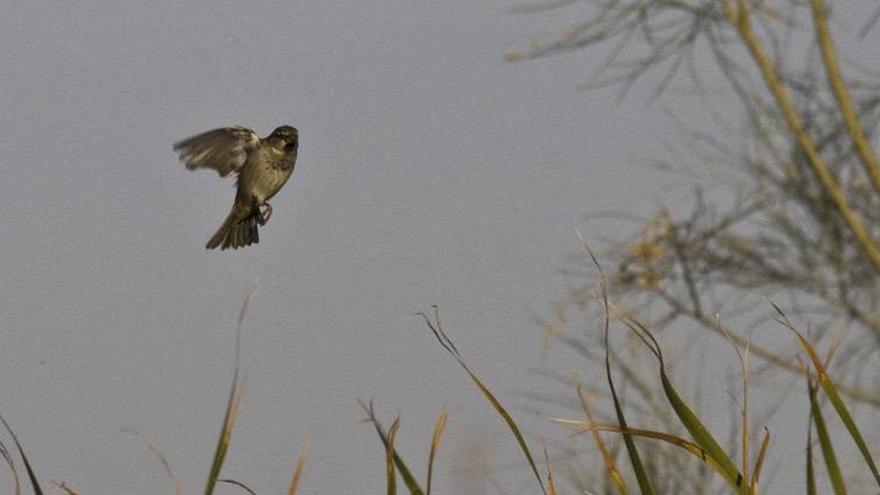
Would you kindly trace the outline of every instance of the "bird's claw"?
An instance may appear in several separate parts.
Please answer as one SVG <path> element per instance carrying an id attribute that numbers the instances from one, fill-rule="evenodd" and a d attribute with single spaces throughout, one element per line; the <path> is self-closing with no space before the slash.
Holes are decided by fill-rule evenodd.
<path id="1" fill-rule="evenodd" d="M 265 210 L 259 211 L 258 218 L 258 225 L 263 226 L 267 223 L 271 216 L 273 211 L 272 206 L 268 203 L 264 203 Z"/>

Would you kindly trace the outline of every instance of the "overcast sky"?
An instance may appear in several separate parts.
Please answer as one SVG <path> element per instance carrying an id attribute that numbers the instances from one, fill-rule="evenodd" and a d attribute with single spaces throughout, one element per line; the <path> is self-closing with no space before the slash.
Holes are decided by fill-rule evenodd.
<path id="1" fill-rule="evenodd" d="M 475 438 L 499 456 L 495 461 L 520 463 L 513 442 L 455 363 L 439 348 L 413 313 L 440 304 L 446 327 L 477 371 L 532 424 L 521 393 L 540 382 L 526 370 L 540 365 L 538 315 L 547 314 L 566 289 L 559 271 L 577 247 L 573 233 L 585 213 L 613 209 L 650 215 L 675 181 L 646 167 L 647 158 L 674 132 L 660 106 L 647 106 L 643 94 L 617 103 L 615 91 L 577 91 L 597 61 L 586 52 L 514 65 L 502 61 L 505 49 L 527 45 L 530 33 L 550 33 L 587 12 L 584 7 L 530 16 L 508 14 L 509 2 L 442 1 L 208 2 L 6 2 L 0 6 L 0 149 L 0 274 L 0 412 L 10 421 L 44 481 L 66 479 L 84 493 L 168 493 L 167 479 L 143 443 L 120 429 L 133 426 L 159 445 L 188 491 L 197 493 L 207 474 L 231 378 L 233 331 L 243 292 L 256 285 L 257 293 L 245 323 L 243 347 L 247 394 L 224 475 L 246 481 L 260 493 L 282 493 L 301 443 L 310 436 L 313 448 L 305 472 L 303 493 L 380 493 L 384 488 L 384 455 L 373 430 L 363 424 L 356 398 L 373 399 L 386 422 L 401 413 L 400 445 L 421 474 L 433 419 L 444 405 L 450 410 L 449 434 L 440 456 L 441 487 L 454 490 L 453 460 Z M 276 209 L 257 246 L 234 252 L 205 251 L 204 244 L 226 216 L 234 195 L 233 185 L 210 172 L 187 173 L 170 150 L 174 141 L 217 126 L 248 125 L 264 136 L 281 123 L 300 129 L 300 155 L 293 178 L 272 203 Z M 619 235 L 624 231 L 588 231 L 587 236 Z"/>

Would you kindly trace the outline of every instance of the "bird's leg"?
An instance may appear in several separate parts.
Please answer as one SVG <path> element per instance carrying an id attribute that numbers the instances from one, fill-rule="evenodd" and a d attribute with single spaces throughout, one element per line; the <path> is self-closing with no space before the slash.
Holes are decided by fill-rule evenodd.
<path id="1" fill-rule="evenodd" d="M 266 224 L 270 218 L 272 214 L 273 210 L 271 205 L 267 201 L 262 205 L 266 207 L 265 211 L 260 211 L 259 214 L 258 223 L 262 226 Z"/>

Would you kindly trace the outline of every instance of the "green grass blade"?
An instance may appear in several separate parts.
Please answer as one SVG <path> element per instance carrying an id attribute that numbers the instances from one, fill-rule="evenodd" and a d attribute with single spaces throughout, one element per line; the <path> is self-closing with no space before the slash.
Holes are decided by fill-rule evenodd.
<path id="1" fill-rule="evenodd" d="M 661 368 L 661 382 L 665 393 L 677 416 L 696 443 L 702 447 L 725 472 L 725 477 L 732 486 L 738 489 L 742 489 L 747 485 L 735 464 L 726 453 L 699 419 L 699 418 L 681 398 L 669 379 L 664 369 Z"/>
<path id="2" fill-rule="evenodd" d="M 830 378 L 824 365 L 813 347 L 806 339 L 790 322 L 780 308 L 771 302 L 772 306 L 782 318 L 782 323 L 792 331 L 808 356 L 816 371 L 818 382 L 838 416 L 853 439 L 875 479 L 876 483 L 880 487 L 880 472 L 860 431 L 846 405 L 840 396 L 836 387 Z"/>
<path id="3" fill-rule="evenodd" d="M 215 449 L 211 467 L 205 489 L 205 495 L 211 495 L 213 492 L 219 479 L 223 464 L 231 442 L 231 437 L 241 400 L 241 394 L 237 384 L 237 380 L 234 380 L 224 417 L 223 425 L 219 437 L 217 445 Z"/>
<path id="4" fill-rule="evenodd" d="M 35 495 L 43 495 L 43 492 L 37 480 L 37 478 L 27 457 L 17 437 L 3 416 L 0 414 L 0 420 L 12 438 L 21 457 L 27 473 L 30 483 Z"/>
<path id="5" fill-rule="evenodd" d="M 617 489 L 620 495 L 628 495 L 628 490 L 624 480 L 617 468 L 614 458 L 608 449 L 604 441 L 597 431 L 590 431 L 603 459 L 608 476 Z M 586 419 L 590 425 L 596 423 L 590 410 L 589 405 L 579 385 L 577 386 L 577 394 Z"/>
<path id="6" fill-rule="evenodd" d="M 821 386 L 827 397 L 856 444 L 873 474 L 879 487 L 880 485 L 880 475 L 869 451 L 867 445 L 846 406 L 834 387 L 833 383 L 829 379 L 821 380 Z"/>
<path id="7" fill-rule="evenodd" d="M 721 475 L 726 476 L 722 467 L 716 463 L 712 457 L 708 455 L 702 447 L 695 443 L 686 439 L 670 434 L 658 431 L 638 428 L 631 428 L 627 430 L 623 430 L 617 425 L 609 423 L 603 423 L 575 421 L 560 419 L 555 420 L 561 423 L 571 425 L 576 425 L 580 432 L 588 431 L 592 432 L 607 431 L 623 434 L 627 434 L 634 437 L 657 440 L 663 442 L 673 445 L 687 452 Z"/>
<path id="8" fill-rule="evenodd" d="M 393 448 L 392 455 L 396 468 L 408 489 L 412 495 L 423 495 L 423 492 L 414 476 L 397 451 Z M 373 424 L 386 450 L 389 445 L 389 438 L 375 413 L 372 401 L 368 405 L 359 399 L 359 403 L 367 415 L 367 420 Z"/>
<path id="9" fill-rule="evenodd" d="M 396 433 L 399 427 L 399 417 L 396 418 L 388 432 L 386 447 L 386 462 L 387 488 L 388 495 L 396 495 L 396 479 L 394 455 L 395 451 L 394 444 Z"/>
<path id="10" fill-rule="evenodd" d="M 541 489 L 546 495 L 546 490 L 531 453 L 519 427 L 507 411 L 486 385 L 462 362 L 461 364 L 474 383 L 487 399 L 496 411 L 503 419 L 514 436 L 521 450 L 525 456 L 529 464 L 539 483 Z"/>
<path id="11" fill-rule="evenodd" d="M 806 481 L 807 495 L 817 495 L 813 462 L 812 443 L 812 407 L 808 427 L 808 431 L 806 455 Z"/>
<path id="12" fill-rule="evenodd" d="M 646 470 L 631 435 L 628 433 L 629 429 L 613 380 L 610 364 L 610 342 L 609 338 L 610 318 L 607 283 L 607 279 L 603 269 L 586 241 L 579 231 L 575 232 L 584 251 L 588 254 L 600 275 L 601 286 L 600 284 L 603 303 L 603 327 L 606 377 L 608 381 L 618 423 L 623 434 L 624 443 L 642 495 L 654 495 L 654 491 Z M 626 493 L 625 487 L 620 493 Z"/>
<path id="13" fill-rule="evenodd" d="M 502 418 L 514 436 L 532 471 L 539 485 L 542 492 L 546 495 L 547 491 L 534 459 L 520 429 L 509 413 L 491 391 L 469 367 L 464 361 L 454 344 L 445 333 L 440 323 L 437 307 L 435 305 L 435 317 L 433 321 L 424 313 L 420 313 L 427 325 L 444 349 L 452 355 L 469 376 L 473 382 L 496 411 Z"/>
<path id="14" fill-rule="evenodd" d="M 234 359 L 234 368 L 233 377 L 222 426 L 217 445 L 215 450 L 204 493 L 208 495 L 212 495 L 218 481 L 220 474 L 231 440 L 232 432 L 242 398 L 242 394 L 239 387 L 241 340 L 242 326 L 250 301 L 255 293 L 253 289 L 245 293 L 239 314 L 235 336 Z"/>
<path id="15" fill-rule="evenodd" d="M 678 418 L 688 431 L 693 439 L 724 470 L 726 480 L 741 493 L 746 493 L 748 489 L 748 483 L 743 477 L 734 463 L 693 411 L 681 397 L 673 385 L 667 374 L 662 349 L 650 330 L 636 318 L 615 308 L 615 316 L 629 328 L 649 349 L 659 362 L 661 383 L 666 396 Z"/>
<path id="16" fill-rule="evenodd" d="M 639 485 L 640 491 L 643 495 L 653 495 L 655 492 L 642 462 L 638 451 L 630 433 L 630 429 L 626 420 L 624 412 L 617 395 L 610 370 L 610 364 L 607 359 L 608 355 L 606 353 L 606 374 L 608 379 L 615 410 L 617 420 L 623 434 L 624 444 Z"/>
<path id="17" fill-rule="evenodd" d="M 833 383 L 824 372 L 820 376 L 820 384 L 831 404 L 856 444 L 865 461 L 872 473 L 879 487 L 880 485 L 880 474 L 866 443 L 847 407 L 838 393 Z"/>
<path id="18" fill-rule="evenodd" d="M 842 473 L 834 451 L 833 445 L 816 398 L 816 391 L 815 387 L 811 386 L 810 394 L 811 412 L 816 428 L 818 438 L 825 462 L 831 484 L 836 495 L 844 495 L 847 493 Z"/>
<path id="19" fill-rule="evenodd" d="M 731 486 L 735 488 L 741 493 L 748 493 L 748 483 L 744 478 L 735 464 L 703 424 L 699 418 L 681 397 L 667 375 L 662 349 L 650 330 L 643 324 L 631 315 L 623 314 L 619 310 L 615 310 L 619 319 L 645 344 L 658 360 L 660 371 L 661 383 L 665 394 L 676 415 L 688 431 L 693 439 L 723 470 L 725 478 Z"/>

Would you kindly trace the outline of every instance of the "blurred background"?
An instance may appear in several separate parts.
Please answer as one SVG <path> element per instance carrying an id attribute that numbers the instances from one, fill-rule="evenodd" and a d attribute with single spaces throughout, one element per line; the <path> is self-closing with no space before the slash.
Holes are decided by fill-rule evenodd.
<path id="1" fill-rule="evenodd" d="M 372 400 L 386 425 L 400 413 L 399 448 L 421 474 L 434 419 L 443 406 L 451 413 L 435 476 L 439 493 L 533 493 L 533 482 L 508 431 L 454 361 L 441 350 L 415 313 L 439 304 L 444 326 L 470 364 L 510 408 L 536 444 L 563 441 L 571 432 L 546 419 L 556 406 L 528 396 L 550 390 L 547 374 L 578 375 L 585 384 L 603 386 L 603 368 L 564 348 L 542 346 L 547 321 L 572 289 L 570 267 L 592 270 L 578 248 L 576 227 L 593 243 L 638 234 L 642 220 L 662 209 L 689 211 L 697 177 L 652 167 L 682 138 L 682 128 L 704 128 L 713 122 L 692 85 L 686 81 L 655 98 L 663 73 L 649 73 L 622 98 L 619 84 L 587 91 L 580 88 L 602 64 L 607 51 L 576 50 L 514 63 L 507 62 L 559 36 L 594 8 L 587 2 L 536 12 L 518 12 L 510 1 L 234 2 L 86 2 L 10 2 L 0 6 L 0 134 L 0 274 L 0 410 L 16 432 L 36 469 L 47 480 L 68 480 L 83 493 L 166 493 L 172 487 L 144 441 L 122 429 L 135 427 L 164 453 L 187 492 L 198 492 L 207 474 L 231 379 L 235 323 L 245 291 L 257 289 L 243 327 L 242 360 L 246 394 L 223 476 L 244 480 L 259 493 L 282 493 L 302 442 L 312 441 L 301 490 L 306 493 L 380 493 L 385 489 L 384 452 L 356 399 Z M 170 145 L 195 133 L 226 125 L 246 125 L 265 135 L 282 123 L 299 127 L 300 152 L 294 177 L 273 202 L 275 213 L 256 246 L 234 252 L 207 252 L 203 244 L 224 219 L 234 195 L 233 185 L 209 171 L 189 173 L 178 162 Z M 768 493 L 801 488 L 802 444 L 776 452 Z M 865 0 L 835 10 L 835 30 L 854 33 L 874 4 Z M 721 378 L 739 371 L 734 352 L 715 337 L 700 359 L 716 362 Z M 700 406 L 723 434 L 730 421 L 728 389 Z M 717 74 L 705 79 L 717 112 L 742 113 Z M 765 346 L 792 342 L 782 328 L 762 337 Z M 877 39 L 840 41 L 852 54 Z M 683 363 L 676 370 L 687 391 L 692 377 Z M 599 333 L 600 319 L 590 319 L 578 331 Z M 806 427 L 806 415 L 792 430 L 800 440 Z M 560 400 L 576 396 L 555 384 Z"/>

